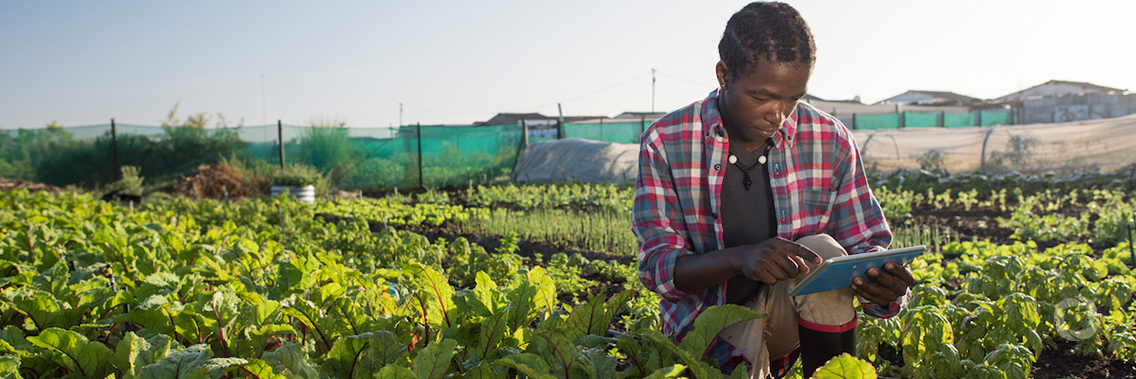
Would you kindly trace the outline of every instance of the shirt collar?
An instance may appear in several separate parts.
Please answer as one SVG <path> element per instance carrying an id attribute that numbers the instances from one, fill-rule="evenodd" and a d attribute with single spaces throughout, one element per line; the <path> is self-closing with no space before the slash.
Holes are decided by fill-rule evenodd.
<path id="1" fill-rule="evenodd" d="M 707 143 L 714 137 L 726 137 L 726 131 L 723 125 L 720 111 L 718 105 L 718 89 L 714 89 L 703 102 L 702 120 L 704 137 Z M 782 146 L 782 141 L 786 142 L 785 147 L 793 147 L 793 139 L 798 123 L 798 111 L 801 106 L 799 103 L 791 115 L 784 121 L 782 127 L 779 131 L 773 138 L 775 147 Z"/>

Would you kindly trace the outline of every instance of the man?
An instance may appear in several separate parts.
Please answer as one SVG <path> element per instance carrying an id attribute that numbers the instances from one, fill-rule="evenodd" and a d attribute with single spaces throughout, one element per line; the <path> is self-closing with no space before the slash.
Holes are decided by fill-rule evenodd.
<path id="1" fill-rule="evenodd" d="M 858 151 L 849 131 L 837 119 L 799 101 L 805 94 L 815 60 L 815 44 L 809 28 L 794 8 L 782 3 L 751 3 L 730 18 L 719 45 L 720 60 L 715 69 L 720 87 L 708 96 L 655 122 L 642 136 L 632 227 L 640 243 L 639 276 L 642 283 L 663 297 L 660 306 L 664 332 L 680 340 L 692 327 L 692 322 L 706 307 L 731 303 L 747 306 L 770 317 L 727 327 L 707 352 L 729 374 L 741 361 L 750 363 L 754 376 L 781 375 L 800 355 L 806 377 L 830 358 L 844 352 L 853 353 L 856 313 L 852 299 L 856 294 L 866 313 L 880 318 L 896 315 L 914 281 L 908 268 L 892 264 L 868 271 L 875 281 L 854 280 L 850 288 L 794 297 L 787 295 L 792 284 L 825 258 L 881 250 L 890 244 L 892 237 L 879 205 L 867 185 Z"/>

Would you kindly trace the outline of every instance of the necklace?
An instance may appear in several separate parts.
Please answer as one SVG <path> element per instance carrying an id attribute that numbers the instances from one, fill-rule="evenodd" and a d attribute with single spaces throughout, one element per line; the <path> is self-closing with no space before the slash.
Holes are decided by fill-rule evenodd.
<path id="1" fill-rule="evenodd" d="M 747 168 L 745 168 L 738 164 L 738 159 L 736 155 L 730 154 L 728 158 L 728 162 L 736 167 L 743 172 L 744 175 L 742 184 L 747 192 L 751 188 L 752 182 L 750 175 L 751 171 L 760 165 L 764 165 L 767 161 L 767 157 L 768 153 L 771 148 L 771 143 L 767 142 L 764 147 L 764 151 L 762 155 L 758 157 L 757 162 Z"/>

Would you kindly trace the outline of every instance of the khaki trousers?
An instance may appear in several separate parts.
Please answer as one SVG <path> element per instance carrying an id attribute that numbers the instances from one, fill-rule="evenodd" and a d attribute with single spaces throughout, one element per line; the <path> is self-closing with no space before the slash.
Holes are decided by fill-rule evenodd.
<path id="1" fill-rule="evenodd" d="M 779 282 L 774 286 L 762 285 L 757 295 L 743 305 L 769 317 L 732 325 L 724 329 L 719 336 L 737 348 L 751 364 L 751 378 L 767 378 L 770 374 L 769 358 L 780 358 L 788 355 L 799 347 L 798 318 L 812 323 L 824 325 L 844 325 L 855 320 L 856 314 L 853 303 L 854 291 L 850 288 L 790 297 L 787 292 L 805 275 L 801 275 L 796 278 Z M 819 234 L 800 238 L 796 241 L 815 252 L 824 259 L 846 255 L 846 251 L 828 234 Z M 814 264 L 807 262 L 810 269 L 815 268 Z"/>

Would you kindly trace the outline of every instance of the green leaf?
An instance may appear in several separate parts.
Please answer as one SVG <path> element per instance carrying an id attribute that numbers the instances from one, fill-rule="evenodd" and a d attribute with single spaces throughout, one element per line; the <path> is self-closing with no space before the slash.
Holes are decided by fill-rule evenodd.
<path id="1" fill-rule="evenodd" d="M 725 328 L 736 323 L 767 317 L 749 309 L 738 305 L 729 304 L 719 307 L 709 307 L 694 320 L 694 329 L 685 336 L 678 347 L 687 352 L 692 356 L 700 360 L 715 337 Z M 692 362 L 686 363 L 693 366 Z"/>
<path id="2" fill-rule="evenodd" d="M 598 296 L 590 296 L 587 303 L 576 306 L 568 317 L 566 323 L 569 329 L 568 338 L 574 340 L 589 334 L 602 335 L 606 334 L 607 329 L 611 321 L 610 317 L 605 309 L 606 304 L 605 298 L 602 294 Z"/>
<path id="3" fill-rule="evenodd" d="M 22 379 L 19 373 L 20 363 L 20 358 L 17 356 L 4 354 L 6 355 L 0 355 L 0 378 L 9 378 Z"/>
<path id="4" fill-rule="evenodd" d="M 815 372 L 812 378 L 821 379 L 873 379 L 877 378 L 877 374 L 874 368 L 868 362 L 857 359 L 846 353 L 833 358 Z"/>
<path id="5" fill-rule="evenodd" d="M 676 365 L 661 368 L 650 374 L 643 379 L 666 379 L 677 378 L 681 377 L 686 368 L 686 366 L 679 364 L 674 364 Z"/>
<path id="6" fill-rule="evenodd" d="M 210 360 L 212 353 L 208 346 L 204 344 L 198 344 L 179 351 L 173 352 L 160 361 L 142 368 L 140 373 L 141 378 L 150 379 L 176 378 L 180 379 L 206 377 L 208 374 L 208 369 L 205 365 Z"/>
<path id="7" fill-rule="evenodd" d="M 672 352 L 688 365 L 688 369 L 693 373 L 695 377 L 709 379 L 722 378 L 722 372 L 701 361 L 701 356 L 679 348 L 668 338 L 660 332 L 655 330 L 648 330 L 643 332 L 643 336 L 665 349 Z"/>
<path id="8" fill-rule="evenodd" d="M 312 379 L 319 379 L 319 373 L 315 367 L 309 362 L 307 355 L 303 352 L 301 344 L 286 342 L 274 351 L 263 354 L 263 360 L 268 364 L 272 366 L 274 371 L 289 378 Z"/>
<path id="9" fill-rule="evenodd" d="M 450 339 L 443 339 L 442 341 L 433 343 L 419 351 L 417 357 L 413 360 L 412 368 L 418 379 L 441 379 L 445 376 L 446 372 L 449 367 L 457 345 L 457 341 Z"/>
<path id="10" fill-rule="evenodd" d="M 382 368 L 374 377 L 377 379 L 419 379 L 414 372 L 407 368 L 393 365 L 389 365 Z"/>
<path id="11" fill-rule="evenodd" d="M 544 311 L 551 312 L 556 308 L 556 288 L 553 280 L 546 272 L 544 268 L 538 266 L 529 270 L 528 275 L 528 283 L 537 288 L 536 294 L 533 299 L 534 303 Z"/>
<path id="12" fill-rule="evenodd" d="M 377 363 L 377 367 L 393 364 L 401 357 L 407 354 L 407 346 L 403 344 L 399 343 L 398 337 L 392 332 L 387 330 L 380 330 L 372 334 L 370 338 L 371 340 L 370 345 L 365 358 Z"/>
<path id="13" fill-rule="evenodd" d="M 506 331 L 508 328 L 506 320 L 507 313 L 503 312 L 483 320 L 477 344 L 472 351 L 468 352 L 469 358 L 478 361 L 485 361 L 492 358 L 496 351 L 497 346 L 507 335 Z"/>
<path id="14" fill-rule="evenodd" d="M 172 347 L 181 349 L 168 335 L 158 334 L 146 340 L 129 331 L 118 344 L 115 352 L 111 359 L 112 365 L 123 373 L 124 379 L 137 377 L 140 373 L 141 368 L 160 361 L 167 356 Z"/>
<path id="15" fill-rule="evenodd" d="M 321 367 L 324 372 L 341 379 L 368 378 L 372 377 L 379 369 L 371 359 L 365 359 L 364 353 L 370 346 L 372 339 L 372 332 L 363 334 L 343 337 L 338 339 L 328 353 Z"/>
<path id="16" fill-rule="evenodd" d="M 425 309 L 424 315 L 427 324 L 438 327 L 448 327 L 452 325 L 448 312 L 456 307 L 452 299 L 454 292 L 453 287 L 450 286 L 444 276 L 431 268 L 421 264 L 409 264 L 404 265 L 404 271 L 408 273 L 417 284 L 420 289 L 417 294 L 419 306 Z"/>
<path id="17" fill-rule="evenodd" d="M 66 326 L 57 320 L 64 316 L 65 312 L 57 299 L 49 293 L 25 288 L 4 291 L 3 297 L 7 305 L 20 314 L 28 318 L 37 330 L 42 330 L 53 327 Z"/>
<path id="18" fill-rule="evenodd" d="M 243 377 L 250 376 L 256 379 L 285 379 L 290 377 L 275 373 L 273 367 L 263 360 L 255 359 L 249 359 L 246 363 L 233 367 L 228 370 L 230 372 L 237 373 L 237 375 Z"/>
<path id="19" fill-rule="evenodd" d="M 492 364 L 510 367 L 514 369 L 528 377 L 536 379 L 556 379 L 556 377 L 550 374 L 551 370 L 550 366 L 540 356 L 530 353 L 515 354 L 498 360 Z"/>
<path id="20" fill-rule="evenodd" d="M 27 337 L 28 341 L 37 346 L 54 351 L 53 361 L 65 367 L 70 371 L 86 377 L 103 377 L 106 373 L 106 364 L 110 356 L 110 350 L 100 342 L 89 342 L 85 336 L 75 332 L 52 327 L 41 332 L 39 336 Z"/>
<path id="21" fill-rule="evenodd" d="M 248 338 L 232 340 L 233 350 L 237 352 L 238 356 L 253 357 L 258 357 L 262 355 L 265 347 L 270 339 L 277 336 L 290 335 L 296 335 L 296 332 L 291 325 L 283 324 L 272 324 L 259 327 L 251 327 L 246 331 Z"/>

